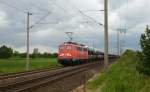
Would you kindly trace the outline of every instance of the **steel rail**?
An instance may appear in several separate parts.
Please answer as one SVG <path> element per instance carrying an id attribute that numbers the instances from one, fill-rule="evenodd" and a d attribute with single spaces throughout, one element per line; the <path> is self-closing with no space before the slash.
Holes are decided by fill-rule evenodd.
<path id="1" fill-rule="evenodd" d="M 33 87 L 36 86 L 43 84 L 43 82 L 46 83 L 51 79 L 51 80 L 54 79 L 54 80 L 62 78 L 60 77 L 63 76 L 69 75 L 69 76 L 75 73 L 80 71 L 81 73 L 81 69 L 83 71 L 82 69 L 85 69 L 83 68 L 87 69 L 90 67 L 88 66 L 93 66 L 99 63 L 89 63 L 91 64 L 79 65 L 81 66 L 68 67 L 61 69 L 51 70 L 47 71 L 46 69 L 46 71 L 42 71 L 34 73 L 21 74 L 19 75 L 18 73 L 18 76 L 14 75 L 16 76 L 11 75 L 11 77 L 7 77 L 4 79 L 0 79 L 0 90 L 4 90 L 13 89 L 20 87 L 21 84 L 21 87 L 25 87 L 20 89 L 19 90 L 23 89 L 22 90 L 24 89 L 31 88 Z M 43 81 L 43 79 L 46 80 L 48 81 Z M 18 92 L 20 91 L 16 91 L 14 92 Z M 32 83 L 32 87 L 31 86 Z M 38 82 L 40 83 L 37 83 Z M 33 84 L 34 83 L 36 84 Z"/>
<path id="2" fill-rule="evenodd" d="M 29 74 L 37 73 L 45 71 L 54 70 L 64 68 L 62 67 L 52 67 L 50 68 L 40 69 L 34 70 L 26 71 L 15 73 L 4 74 L 0 74 L 0 80 L 2 80 L 8 78 L 17 77 Z"/>

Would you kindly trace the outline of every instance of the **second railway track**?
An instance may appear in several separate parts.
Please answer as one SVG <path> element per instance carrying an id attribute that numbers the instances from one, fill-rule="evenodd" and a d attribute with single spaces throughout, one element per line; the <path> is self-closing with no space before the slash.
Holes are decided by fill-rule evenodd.
<path id="1" fill-rule="evenodd" d="M 15 74 L 2 75 L 0 78 L 0 92 L 21 92 L 26 90 L 33 89 L 35 87 L 37 87 L 44 84 L 56 81 L 61 79 L 62 78 L 66 78 L 64 77 L 70 76 L 77 73 L 85 71 L 88 69 L 93 68 L 97 65 L 101 64 L 97 62 L 94 63 L 90 63 L 77 66 L 61 68 L 60 69 L 50 70 L 46 69 L 44 70 L 34 71 Z"/>
<path id="2" fill-rule="evenodd" d="M 42 72 L 47 71 L 59 69 L 63 68 L 64 67 L 59 67 L 55 68 L 57 67 L 53 67 L 51 68 L 47 68 L 43 69 L 33 70 L 21 72 L 16 73 L 2 74 L 0 76 L 0 80 L 2 80 L 10 78 L 17 77 L 25 75 L 29 75 L 30 74 Z"/>

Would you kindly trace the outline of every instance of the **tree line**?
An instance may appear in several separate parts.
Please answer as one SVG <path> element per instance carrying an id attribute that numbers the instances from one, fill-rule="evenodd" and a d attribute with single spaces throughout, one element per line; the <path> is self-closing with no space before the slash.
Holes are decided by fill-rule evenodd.
<path id="1" fill-rule="evenodd" d="M 14 51 L 12 48 L 5 45 L 4 45 L 0 47 L 0 59 L 4 59 L 13 58 L 26 58 L 26 53 L 19 53 L 18 51 Z M 34 53 L 30 54 L 30 58 L 56 58 L 58 56 L 57 53 L 48 53 L 44 52 L 46 53 L 40 53 L 36 54 Z"/>

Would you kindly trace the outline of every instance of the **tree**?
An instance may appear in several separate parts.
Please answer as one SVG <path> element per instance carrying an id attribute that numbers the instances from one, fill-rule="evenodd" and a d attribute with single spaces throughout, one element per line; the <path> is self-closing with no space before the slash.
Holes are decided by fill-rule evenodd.
<path id="1" fill-rule="evenodd" d="M 51 53 L 51 58 L 57 58 L 58 54 L 59 53 L 53 53 L 52 55 Z"/>
<path id="2" fill-rule="evenodd" d="M 13 49 L 8 47 L 4 45 L 1 47 L 0 48 L 0 58 L 4 59 L 9 58 L 13 55 Z"/>
<path id="3" fill-rule="evenodd" d="M 50 58 L 51 54 L 52 53 L 45 53 L 47 52 L 43 53 L 43 58 Z"/>
<path id="4" fill-rule="evenodd" d="M 13 56 L 14 57 L 19 57 L 19 53 L 20 54 L 18 51 L 14 51 Z"/>
<path id="5" fill-rule="evenodd" d="M 20 53 L 19 56 L 21 58 L 26 58 L 26 53 Z"/>
<path id="6" fill-rule="evenodd" d="M 146 32 L 145 33 L 141 35 L 140 41 L 142 52 L 140 53 L 139 54 L 140 59 L 138 67 L 138 70 L 143 73 L 147 75 L 150 75 L 150 30 L 147 25 Z"/>

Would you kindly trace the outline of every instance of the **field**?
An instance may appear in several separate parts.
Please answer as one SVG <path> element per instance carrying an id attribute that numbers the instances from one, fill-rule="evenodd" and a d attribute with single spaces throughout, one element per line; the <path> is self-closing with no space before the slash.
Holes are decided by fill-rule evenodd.
<path id="1" fill-rule="evenodd" d="M 94 92 L 150 92 L 150 77 L 144 75 L 139 73 L 136 69 L 137 62 L 137 58 L 134 52 L 129 52 L 127 53 L 121 57 L 118 61 L 111 65 L 107 73 L 102 73 L 100 74 L 95 78 L 91 81 L 88 82 L 88 88 Z"/>
<path id="2" fill-rule="evenodd" d="M 21 72 L 26 70 L 26 59 L 0 59 L 0 71 L 1 75 L 3 73 L 8 73 Z M 55 58 L 38 58 L 36 59 L 30 59 L 30 70 L 45 68 L 56 67 L 61 66 L 57 63 L 57 59 Z"/>

